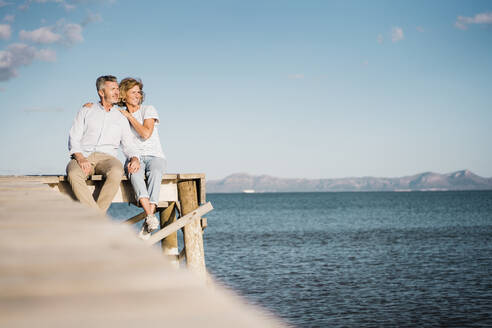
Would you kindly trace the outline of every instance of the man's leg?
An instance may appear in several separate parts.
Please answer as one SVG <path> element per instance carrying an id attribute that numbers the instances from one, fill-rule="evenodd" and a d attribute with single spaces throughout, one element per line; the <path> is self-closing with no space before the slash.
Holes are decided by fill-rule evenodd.
<path id="1" fill-rule="evenodd" d="M 76 197 L 80 202 L 93 208 L 99 209 L 99 208 L 86 184 L 86 179 L 87 177 L 75 159 L 72 159 L 68 164 L 66 170 L 68 178 L 68 181 L 71 186 L 74 193 Z M 94 167 L 89 174 L 91 176 L 94 172 Z M 88 159 L 92 165 L 91 157 L 90 155 Z"/>
<path id="2" fill-rule="evenodd" d="M 97 204 L 102 211 L 106 212 L 111 204 L 113 199 L 117 192 L 121 182 L 122 177 L 124 172 L 122 163 L 116 158 L 110 155 L 99 153 L 97 153 L 96 160 L 95 170 L 95 174 L 100 174 L 104 176 L 105 180 L 100 192 L 99 196 L 97 200 Z"/>

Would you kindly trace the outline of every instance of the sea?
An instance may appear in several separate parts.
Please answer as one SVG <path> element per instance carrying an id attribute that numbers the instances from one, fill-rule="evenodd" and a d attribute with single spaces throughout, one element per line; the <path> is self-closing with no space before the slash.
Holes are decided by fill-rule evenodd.
<path id="1" fill-rule="evenodd" d="M 435 191 L 431 192 L 359 192 L 208 194 L 207 199 L 215 207 L 207 216 L 208 225 L 203 234 L 207 268 L 220 283 L 232 289 L 250 303 L 263 307 L 292 327 L 492 327 L 492 191 Z M 122 204 L 113 204 L 108 213 L 118 221 L 140 212 L 138 208 Z"/>

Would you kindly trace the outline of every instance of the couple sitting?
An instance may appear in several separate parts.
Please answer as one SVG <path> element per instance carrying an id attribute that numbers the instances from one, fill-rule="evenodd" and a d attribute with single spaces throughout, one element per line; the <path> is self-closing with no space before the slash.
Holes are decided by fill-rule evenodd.
<path id="1" fill-rule="evenodd" d="M 150 237 L 150 233 L 158 228 L 159 222 L 154 213 L 158 204 L 161 181 L 166 165 L 166 161 L 155 125 L 159 123 L 158 113 L 154 107 L 142 105 L 144 99 L 143 86 L 141 81 L 131 78 L 123 79 L 118 86 L 116 77 L 110 75 L 99 77 L 96 82 L 96 88 L 101 101 L 97 104 L 87 103 L 79 111 L 70 130 L 68 147 L 72 159 L 67 166 L 67 176 L 74 193 L 79 201 L 91 207 L 99 209 L 105 212 L 109 207 L 117 191 L 125 169 L 136 194 L 136 199 L 143 208 L 146 214 L 146 218 L 139 235 L 143 239 Z M 96 202 L 86 184 L 87 175 L 100 174 L 106 178 L 101 190 Z M 124 168 L 122 164 L 116 157 L 120 144 L 127 159 Z M 147 176 L 147 184 L 143 179 Z"/>

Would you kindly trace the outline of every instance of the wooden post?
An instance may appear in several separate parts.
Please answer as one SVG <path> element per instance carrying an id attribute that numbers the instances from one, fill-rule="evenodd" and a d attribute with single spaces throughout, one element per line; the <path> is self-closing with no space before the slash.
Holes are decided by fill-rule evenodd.
<path id="1" fill-rule="evenodd" d="M 183 227 L 184 243 L 187 265 L 188 269 L 195 273 L 205 284 L 206 278 L 206 273 L 204 253 L 202 230 L 200 220 L 197 220 Z M 192 180 L 190 181 L 186 181 L 178 182 L 178 197 L 181 207 L 181 216 L 186 215 L 199 207 L 197 193 L 196 182 Z"/>
<path id="2" fill-rule="evenodd" d="M 164 254 L 169 257 L 174 267 L 179 268 L 179 264 L 178 257 L 179 253 L 178 250 L 177 231 L 162 240 L 162 249 Z M 169 206 L 165 208 L 158 207 L 160 215 L 160 221 L 161 229 L 171 224 L 176 221 L 176 202 L 170 202 Z"/>

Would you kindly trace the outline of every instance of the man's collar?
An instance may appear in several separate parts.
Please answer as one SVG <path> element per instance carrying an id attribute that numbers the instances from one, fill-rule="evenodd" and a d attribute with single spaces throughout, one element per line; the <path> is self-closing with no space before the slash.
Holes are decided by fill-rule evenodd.
<path id="1" fill-rule="evenodd" d="M 102 102 L 97 102 L 98 107 L 102 110 L 106 111 L 106 110 L 102 104 L 100 103 Z M 111 108 L 109 109 L 109 113 L 110 112 L 115 109 L 115 107 L 118 105 L 114 104 L 113 104 Z"/>

